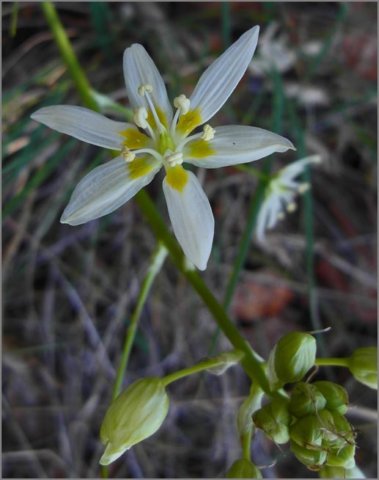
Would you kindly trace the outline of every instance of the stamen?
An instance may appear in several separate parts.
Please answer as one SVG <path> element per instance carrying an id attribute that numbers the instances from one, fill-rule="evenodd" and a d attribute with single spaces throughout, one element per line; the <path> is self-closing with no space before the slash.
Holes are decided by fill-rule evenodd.
<path id="1" fill-rule="evenodd" d="M 150 93 L 154 90 L 153 89 L 152 85 L 148 84 L 143 84 L 138 88 L 138 92 L 140 96 L 145 96 L 146 93 Z"/>
<path id="2" fill-rule="evenodd" d="M 184 115 L 189 112 L 190 106 L 190 100 L 183 94 L 182 94 L 175 98 L 173 103 L 176 108 L 180 111 L 180 114 Z"/>
<path id="3" fill-rule="evenodd" d="M 176 127 L 179 116 L 179 115 L 183 115 L 187 114 L 190 108 L 190 100 L 183 94 L 182 94 L 175 98 L 173 103 L 174 105 L 177 109 L 171 124 L 170 131 L 173 136 Z"/>
<path id="4" fill-rule="evenodd" d="M 146 100 L 154 118 L 157 127 L 160 133 L 166 131 L 165 127 L 162 124 L 157 113 L 153 102 L 150 95 L 153 91 L 153 87 L 149 84 L 142 84 L 138 89 L 138 91 L 139 95 L 143 96 L 147 99 Z"/>
<path id="5" fill-rule="evenodd" d="M 135 124 L 139 127 L 148 131 L 151 137 L 154 139 L 156 138 L 155 134 L 150 125 L 147 121 L 148 115 L 148 113 L 145 107 L 140 107 L 134 110 L 134 112 L 133 119 Z"/>
<path id="6" fill-rule="evenodd" d="M 169 152 L 171 153 L 166 154 L 164 158 L 167 163 L 172 167 L 177 165 L 181 165 L 183 162 L 183 154 L 180 152 L 174 152 L 176 153 Z"/>
<path id="7" fill-rule="evenodd" d="M 308 183 L 303 183 L 298 186 L 298 193 L 301 194 L 302 194 L 309 190 L 310 186 L 310 184 Z"/>
<path id="8" fill-rule="evenodd" d="M 215 134 L 215 129 L 214 129 L 208 124 L 206 124 L 203 128 L 203 133 L 200 138 L 203 140 L 208 141 L 212 140 L 214 138 Z"/>
<path id="9" fill-rule="evenodd" d="M 285 217 L 285 216 L 283 212 L 279 212 L 277 215 L 277 217 L 279 221 L 284 219 Z"/>
<path id="10" fill-rule="evenodd" d="M 135 158 L 136 157 L 135 153 L 131 152 L 126 146 L 124 146 L 121 151 L 121 154 L 125 161 L 128 163 L 132 162 Z"/>
<path id="11" fill-rule="evenodd" d="M 288 204 L 286 208 L 289 213 L 291 213 L 295 211 L 296 211 L 297 207 L 296 203 L 294 202 L 292 202 Z"/>
<path id="12" fill-rule="evenodd" d="M 134 122 L 137 126 L 141 128 L 146 129 L 148 125 L 147 119 L 148 115 L 148 113 L 145 107 L 140 107 L 136 109 L 135 109 L 133 117 Z"/>

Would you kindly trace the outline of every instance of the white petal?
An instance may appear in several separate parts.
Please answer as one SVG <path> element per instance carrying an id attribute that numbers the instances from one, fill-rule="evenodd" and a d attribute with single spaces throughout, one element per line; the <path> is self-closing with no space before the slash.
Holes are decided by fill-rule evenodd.
<path id="1" fill-rule="evenodd" d="M 98 146 L 117 150 L 121 150 L 122 138 L 119 132 L 128 128 L 135 128 L 134 125 L 122 122 L 113 121 L 96 112 L 82 107 L 65 105 L 57 105 L 42 108 L 31 115 L 32 119 L 38 121 L 51 128 L 59 132 L 64 133 L 83 141 Z"/>
<path id="2" fill-rule="evenodd" d="M 312 155 L 299 160 L 292 163 L 283 169 L 280 176 L 285 179 L 290 180 L 294 178 L 303 172 L 305 167 L 310 164 L 314 163 L 316 164 L 321 162 L 321 157 L 318 155 Z"/>
<path id="3" fill-rule="evenodd" d="M 244 74 L 251 60 L 257 45 L 259 31 L 259 27 L 257 26 L 246 32 L 219 57 L 210 65 L 200 78 L 198 83 L 193 93 L 190 98 L 191 104 L 191 111 L 199 107 L 203 123 L 205 122 L 215 114 L 223 105 L 227 100 Z"/>
<path id="4" fill-rule="evenodd" d="M 260 243 L 263 243 L 265 239 L 265 232 L 268 220 L 270 213 L 270 203 L 268 200 L 264 200 L 260 208 L 257 219 L 256 230 L 256 234 L 257 238 Z"/>
<path id="5" fill-rule="evenodd" d="M 135 178 L 131 178 L 129 171 L 129 166 L 122 157 L 118 157 L 94 169 L 82 179 L 76 187 L 71 197 L 70 201 L 61 218 L 61 223 L 67 223 L 71 225 L 79 225 L 112 212 L 126 202 L 151 181 L 161 166 L 158 162 L 152 161 L 153 168 L 148 174 Z"/>
<path id="6" fill-rule="evenodd" d="M 154 89 L 150 94 L 156 107 L 161 108 L 166 114 L 168 122 L 172 120 L 172 108 L 169 102 L 165 85 L 163 80 L 155 64 L 143 46 L 138 44 L 134 44 L 124 51 L 123 65 L 124 75 L 128 97 L 133 108 L 144 107 L 149 108 L 148 104 L 145 98 L 138 94 L 138 88 L 142 85 L 150 84 Z"/>
<path id="7" fill-rule="evenodd" d="M 290 149 L 295 149 L 292 143 L 284 137 L 266 130 L 255 127 L 234 126 L 224 126 L 216 128 L 215 136 L 213 140 L 209 142 L 209 146 L 216 152 L 203 158 L 199 158 L 191 157 L 191 146 L 190 141 L 187 145 L 187 151 L 185 151 L 185 161 L 200 167 L 209 168 L 215 168 L 245 163 L 257 160 L 276 152 L 284 152 Z"/>
<path id="8" fill-rule="evenodd" d="M 187 183 L 181 192 L 171 186 L 165 177 L 163 184 L 163 188 L 167 204 L 169 215 L 175 235 L 188 259 L 200 270 L 205 270 L 211 251 L 214 233 L 214 220 L 212 211 L 208 200 L 199 182 L 193 173 L 187 171 L 188 177 Z"/>

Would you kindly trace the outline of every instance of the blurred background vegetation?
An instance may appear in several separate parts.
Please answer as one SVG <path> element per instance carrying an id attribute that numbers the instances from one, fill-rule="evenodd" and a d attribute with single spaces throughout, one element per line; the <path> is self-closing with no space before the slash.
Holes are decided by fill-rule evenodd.
<path id="1" fill-rule="evenodd" d="M 307 153 L 320 153 L 324 162 L 311 173 L 312 191 L 300 200 L 298 210 L 283 221 L 260 246 L 252 237 L 229 313 L 254 348 L 265 358 L 273 344 L 286 332 L 332 326 L 332 330 L 319 337 L 320 355 L 347 356 L 357 347 L 376 344 L 377 33 L 377 3 L 150 2 L 56 2 L 58 12 L 93 88 L 127 107 L 122 68 L 122 51 L 133 43 L 143 43 L 162 72 L 172 98 L 181 92 L 189 95 L 204 68 L 244 31 L 257 24 L 261 26 L 260 42 L 250 68 L 223 110 L 213 119 L 212 126 L 239 123 L 266 128 L 290 138 L 299 150 L 270 158 L 272 172 Z M 88 171 L 111 157 L 108 152 L 56 133 L 30 120 L 30 114 L 43 105 L 81 104 L 45 21 L 40 3 L 3 2 L 3 314 L 3 478 L 99 477 L 98 459 L 103 451 L 97 433 L 110 399 L 123 338 L 156 241 L 133 199 L 111 215 L 78 227 L 62 226 L 58 220 L 76 183 Z M 157 434 L 130 451 L 110 467 L 110 477 L 221 477 L 240 453 L 235 424 L 235 413 L 249 386 L 243 370 L 235 367 L 219 378 L 207 374 L 188 378 L 170 386 L 172 402 L 167 420 Z M 161 375 L 192 364 L 209 354 L 215 330 L 213 318 L 168 258 L 145 305 L 124 385 L 142 376 Z M 251 210 L 249 205 L 257 189 L 257 179 L 237 167 L 199 172 L 216 216 L 216 235 L 211 258 L 203 278 L 221 301 Z M 323 369 L 317 376 L 342 383 L 350 394 L 351 406 L 348 416 L 358 433 L 357 463 L 369 477 L 376 477 L 376 393 L 356 383 L 344 369 Z M 279 449 L 257 432 L 253 444 L 253 457 L 265 477 L 317 477 L 295 461 L 286 448 Z M 168 217 L 159 179 L 147 188 L 163 216 Z M 217 351 L 230 348 L 226 338 L 218 337 Z M 104 110 L 109 117 L 122 119 L 120 111 Z"/>

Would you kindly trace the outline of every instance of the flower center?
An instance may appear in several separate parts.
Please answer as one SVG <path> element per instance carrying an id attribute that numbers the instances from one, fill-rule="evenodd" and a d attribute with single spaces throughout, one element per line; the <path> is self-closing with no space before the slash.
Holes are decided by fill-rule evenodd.
<path id="1" fill-rule="evenodd" d="M 208 142 L 214 138 L 215 130 L 209 125 L 204 125 L 203 132 L 189 136 L 189 133 L 197 126 L 201 124 L 201 118 L 200 113 L 196 110 L 190 110 L 190 101 L 183 93 L 175 98 L 173 102 L 176 111 L 169 127 L 164 112 L 159 109 L 155 104 L 152 97 L 153 87 L 149 84 L 141 84 L 138 89 L 138 94 L 146 99 L 147 108 L 144 106 L 135 109 L 133 118 L 136 126 L 145 131 L 146 135 L 139 132 L 140 136 L 144 138 L 145 142 L 140 142 L 143 148 L 127 147 L 126 141 L 122 149 L 121 153 L 126 162 L 133 162 L 138 154 L 143 153 L 150 154 L 164 165 L 166 169 L 183 164 L 183 149 L 186 144 L 191 142 L 198 153 L 204 152 L 208 152 Z M 199 149 L 201 145 L 201 152 Z"/>

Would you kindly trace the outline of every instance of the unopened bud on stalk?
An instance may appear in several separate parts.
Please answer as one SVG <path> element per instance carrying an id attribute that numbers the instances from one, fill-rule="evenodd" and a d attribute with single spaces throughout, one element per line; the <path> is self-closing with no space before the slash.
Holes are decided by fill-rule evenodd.
<path id="1" fill-rule="evenodd" d="M 289 403 L 289 409 L 290 413 L 299 418 L 307 415 L 316 413 L 324 408 L 327 402 L 324 396 L 317 388 L 314 384 L 310 384 L 302 382 L 298 382 L 295 386 L 292 391 Z"/>
<path id="2" fill-rule="evenodd" d="M 253 418 L 254 424 L 259 428 L 263 430 L 267 436 L 271 438 L 276 444 L 283 444 L 289 441 L 289 432 L 288 428 L 290 421 L 290 415 L 288 409 L 288 400 L 276 398 L 254 413 Z"/>
<path id="3" fill-rule="evenodd" d="M 348 404 L 348 396 L 347 392 L 343 387 L 338 384 L 328 381 L 317 381 L 312 384 L 322 393 L 322 394 L 326 400 L 326 404 L 325 408 L 329 410 L 334 410 L 343 415 L 346 413 Z"/>
<path id="4" fill-rule="evenodd" d="M 295 442 L 299 445 L 305 448 L 312 449 L 319 449 L 321 446 L 323 438 L 321 427 L 319 419 L 317 415 L 308 415 L 298 420 L 292 425 L 290 427 L 289 431 L 291 440 Z"/>
<path id="5" fill-rule="evenodd" d="M 330 411 L 325 409 L 320 412 L 319 417 L 321 426 L 323 433 L 323 445 L 326 447 L 331 447 L 335 449 L 343 447 L 348 443 L 353 445 L 355 441 L 354 437 L 354 433 L 351 426 L 345 417 L 336 411 Z"/>
<path id="6" fill-rule="evenodd" d="M 322 450 L 315 450 L 306 448 L 301 446 L 294 441 L 291 441 L 290 446 L 291 450 L 299 461 L 305 465 L 311 470 L 317 470 L 325 463 L 327 456 L 326 451 Z"/>
<path id="7" fill-rule="evenodd" d="M 341 448 L 336 448 L 329 451 L 327 456 L 326 465 L 333 467 L 342 467 L 346 469 L 350 469 L 355 467 L 355 444 L 348 444 Z"/>
<path id="8" fill-rule="evenodd" d="M 366 477 L 360 469 L 356 467 L 350 469 L 346 469 L 342 467 L 337 467 L 323 466 L 318 473 L 320 478 L 347 479 L 361 479 Z"/>
<path id="9" fill-rule="evenodd" d="M 352 374 L 357 381 L 373 389 L 377 389 L 378 384 L 377 361 L 377 347 L 362 347 L 355 350 L 349 360 L 349 368 Z"/>
<path id="10" fill-rule="evenodd" d="M 101 427 L 100 434 L 101 441 L 106 445 L 105 451 L 100 460 L 100 465 L 107 465 L 117 459 L 126 451 L 134 445 L 153 435 L 161 426 L 168 412 L 169 404 L 169 400 L 163 383 L 160 378 L 144 378 L 133 383 L 113 401 L 107 411 Z"/>
<path id="11" fill-rule="evenodd" d="M 309 370 L 314 366 L 316 357 L 316 340 L 312 335 L 300 332 L 291 332 L 280 339 L 271 352 L 268 361 L 268 372 L 271 384 L 274 389 L 279 387 L 285 384 L 300 381 Z"/>
<path id="12" fill-rule="evenodd" d="M 259 469 L 250 461 L 246 459 L 239 459 L 234 462 L 226 474 L 226 478 L 248 478 L 261 479 L 262 475 Z"/>

